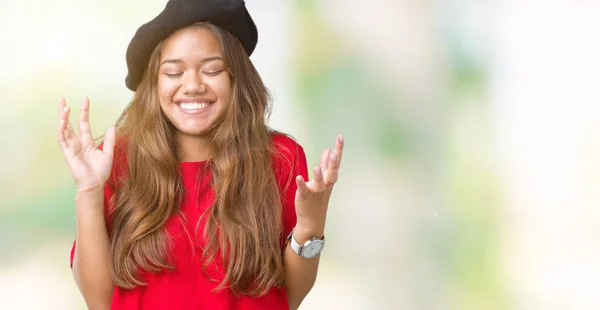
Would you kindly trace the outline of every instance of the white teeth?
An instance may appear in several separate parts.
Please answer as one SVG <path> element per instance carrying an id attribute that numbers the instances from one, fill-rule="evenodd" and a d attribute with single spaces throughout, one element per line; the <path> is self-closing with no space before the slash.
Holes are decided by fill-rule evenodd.
<path id="1" fill-rule="evenodd" d="M 183 109 L 188 110 L 196 110 L 203 109 L 209 106 L 211 104 L 207 103 L 180 103 L 180 105 Z"/>

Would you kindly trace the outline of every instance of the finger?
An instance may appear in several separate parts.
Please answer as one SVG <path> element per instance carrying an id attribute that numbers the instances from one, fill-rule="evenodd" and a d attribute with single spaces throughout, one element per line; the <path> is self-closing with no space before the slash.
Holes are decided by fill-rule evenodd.
<path id="1" fill-rule="evenodd" d="M 64 119 L 64 120 L 68 119 L 69 111 L 70 108 L 68 106 L 62 97 L 59 103 L 59 108 L 61 108 L 60 112 L 59 113 L 59 119 Z M 65 122 L 66 124 L 66 121 Z"/>
<path id="2" fill-rule="evenodd" d="M 64 130 L 65 138 L 68 139 L 76 136 L 76 134 L 70 123 L 69 118 L 70 112 L 71 110 L 69 106 L 66 106 L 63 113 L 63 119 L 65 123 L 65 132 Z"/>
<path id="3" fill-rule="evenodd" d="M 59 99 L 59 117 L 61 117 L 63 112 L 66 105 L 66 102 L 64 98 L 62 97 L 60 98 Z"/>
<path id="4" fill-rule="evenodd" d="M 85 97 L 81 105 L 81 108 L 79 116 L 79 123 L 78 125 L 79 131 L 81 135 L 88 134 L 91 136 L 91 130 L 89 122 L 89 98 Z"/>
<path id="5" fill-rule="evenodd" d="M 114 153 L 114 149 L 115 141 L 116 137 L 115 128 L 114 126 L 110 126 L 107 131 L 105 136 L 103 148 L 103 153 L 113 155 Z"/>
<path id="6" fill-rule="evenodd" d="M 329 168 L 325 177 L 325 183 L 328 187 L 336 183 L 338 178 L 338 174 L 340 163 L 339 164 L 339 159 L 336 153 L 331 153 L 329 156 Z"/>
<path id="7" fill-rule="evenodd" d="M 67 139 L 75 137 L 77 137 L 77 135 L 75 131 L 67 118 L 66 121 L 66 127 L 65 136 Z"/>
<path id="8" fill-rule="evenodd" d="M 57 140 L 59 144 L 59 145 L 63 151 L 67 148 L 68 148 L 68 144 L 65 136 L 65 132 L 66 124 L 64 120 L 64 119 L 61 118 L 59 121 L 57 136 Z"/>
<path id="9" fill-rule="evenodd" d="M 57 141 L 59 142 L 59 146 L 64 150 L 64 148 L 68 147 L 68 144 L 65 137 L 66 123 L 65 119 L 67 114 L 66 108 L 66 104 L 65 99 L 61 97 L 59 100 L 59 122 L 57 130 Z"/>
<path id="10" fill-rule="evenodd" d="M 322 170 L 326 170 L 328 167 L 328 158 L 331 151 L 331 150 L 332 149 L 328 148 L 326 149 L 325 149 L 321 156 L 320 165 Z"/>
<path id="11" fill-rule="evenodd" d="M 341 159 L 343 152 L 344 141 L 343 140 L 343 135 L 339 134 L 337 137 L 335 147 L 335 151 L 329 155 L 328 159 L 329 163 L 328 165 L 329 169 L 326 171 L 325 180 L 325 184 L 329 187 L 336 183 L 338 179 L 338 175 L 339 169 L 341 163 Z"/>
<path id="12" fill-rule="evenodd" d="M 331 153 L 328 158 L 329 166 L 332 169 L 338 169 L 340 165 L 340 162 L 339 157 L 337 153 Z"/>
<path id="13" fill-rule="evenodd" d="M 343 152 L 344 142 L 344 138 L 342 134 L 339 134 L 337 137 L 334 149 L 334 152 L 337 156 L 337 165 L 339 166 L 340 162 L 341 163 Z"/>
<path id="14" fill-rule="evenodd" d="M 308 187 L 305 182 L 304 178 L 300 175 L 299 174 L 296 178 L 297 188 L 298 186 L 298 191 L 300 194 L 300 196 L 303 196 L 309 193 L 309 191 Z"/>
<path id="15" fill-rule="evenodd" d="M 323 173 L 320 166 L 316 166 L 313 171 L 314 171 L 314 179 L 315 191 L 322 191 L 326 189 L 326 187 L 323 176 Z"/>

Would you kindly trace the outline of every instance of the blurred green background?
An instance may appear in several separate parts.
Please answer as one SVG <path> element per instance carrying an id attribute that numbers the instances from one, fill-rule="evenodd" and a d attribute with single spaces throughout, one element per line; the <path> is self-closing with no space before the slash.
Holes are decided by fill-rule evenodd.
<path id="1" fill-rule="evenodd" d="M 247 0 L 247 5 L 259 29 L 259 42 L 252 59 L 276 99 L 270 125 L 295 136 L 307 151 L 309 165 L 316 165 L 322 149 L 332 146 L 337 133 L 345 133 L 346 146 L 342 175 L 332 198 L 326 234 L 328 238 L 317 282 L 301 309 L 474 309 L 599 309 L 600 245 L 600 163 L 600 39 L 600 3 L 593 1 L 541 3 L 537 1 L 281 0 Z M 27 1 L 0 1 L 0 133 L 0 198 L 0 309 L 82 309 L 86 308 L 69 271 L 68 260 L 74 233 L 74 185 L 56 141 L 58 98 L 64 95 L 77 116 L 83 96 L 90 96 L 92 133 L 99 137 L 113 123 L 133 95 L 124 87 L 126 46 L 138 27 L 158 14 L 167 2 L 155 0 L 107 1 Z"/>

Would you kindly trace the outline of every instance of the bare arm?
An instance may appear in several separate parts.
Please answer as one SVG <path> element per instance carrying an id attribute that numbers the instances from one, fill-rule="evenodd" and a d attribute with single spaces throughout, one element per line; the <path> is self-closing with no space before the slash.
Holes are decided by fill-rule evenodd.
<path id="1" fill-rule="evenodd" d="M 112 296 L 113 284 L 110 278 L 109 253 L 109 243 L 104 216 L 104 186 L 111 173 L 115 140 L 115 129 L 112 125 L 107 131 L 103 149 L 97 148 L 92 135 L 89 120 L 89 99 L 85 98 L 82 104 L 78 123 L 80 134 L 76 133 L 69 120 L 70 108 L 62 97 L 59 102 L 59 120 L 57 140 L 67 162 L 69 169 L 77 187 L 77 194 L 75 198 L 76 210 L 76 244 L 73 263 L 73 273 L 77 284 L 90 310 L 102 310 L 110 308 Z"/>
<path id="2" fill-rule="evenodd" d="M 291 310 L 296 310 L 312 288 L 316 280 L 317 272 L 319 263 L 320 255 L 313 258 L 307 259 L 301 257 L 295 253 L 289 244 L 288 244 L 285 250 L 284 258 L 285 274 L 285 282 L 289 306 Z M 313 237 L 319 237 L 323 235 L 323 231 L 311 233 L 302 229 L 301 227 L 297 226 L 294 232 L 294 237 L 298 242 L 302 244 Z"/>
<path id="3" fill-rule="evenodd" d="M 329 200 L 334 185 L 337 181 L 343 149 L 343 136 L 339 135 L 336 140 L 334 151 L 327 149 L 322 153 L 320 165 L 314 168 L 314 178 L 308 182 L 304 182 L 304 177 L 300 175 L 296 176 L 297 190 L 295 200 L 295 205 L 297 217 L 297 222 L 294 231 L 294 239 L 301 244 L 313 238 L 319 238 L 323 236 Z M 308 259 L 298 256 L 288 244 L 284 256 L 285 275 L 284 277 L 290 309 L 294 310 L 298 308 L 315 283 L 319 262 L 319 255 Z"/>
<path id="4" fill-rule="evenodd" d="M 114 284 L 110 278 L 109 251 L 109 241 L 104 216 L 104 206 L 103 187 L 99 186 L 91 191 L 83 191 L 78 193 L 75 199 L 76 207 L 76 246 L 73 264 L 73 274 L 76 282 L 89 309 L 94 310 L 100 310 L 109 309 L 111 303 Z"/>

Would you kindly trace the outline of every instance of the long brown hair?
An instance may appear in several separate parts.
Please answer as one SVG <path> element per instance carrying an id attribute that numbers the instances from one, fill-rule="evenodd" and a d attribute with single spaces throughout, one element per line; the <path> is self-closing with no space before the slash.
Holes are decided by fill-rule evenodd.
<path id="1" fill-rule="evenodd" d="M 217 289 L 227 287 L 235 294 L 257 296 L 264 295 L 271 287 L 283 284 L 283 268 L 281 242 L 282 230 L 282 200 L 273 169 L 274 150 L 271 136 L 274 132 L 267 127 L 266 120 L 270 112 L 270 96 L 259 75 L 240 43 L 233 35 L 208 23 L 201 23 L 193 26 L 209 28 L 220 42 L 222 54 L 232 81 L 232 99 L 222 118 L 207 132 L 215 154 L 207 164 L 212 176 L 211 183 L 216 195 L 213 206 L 205 212 L 206 224 L 203 233 L 206 243 L 203 249 L 204 268 L 218 259 L 222 260 L 226 273 Z M 115 197 L 111 225 L 111 277 L 118 287 L 129 288 L 146 284 L 137 271 L 141 269 L 152 272 L 173 268 L 168 258 L 169 238 L 163 226 L 170 217 L 178 214 L 179 204 L 183 196 L 183 187 L 179 171 L 179 155 L 176 129 L 161 111 L 156 88 L 162 42 L 154 50 L 143 78 L 132 100 L 117 121 L 117 137 L 127 137 L 127 176 L 120 181 Z"/>

